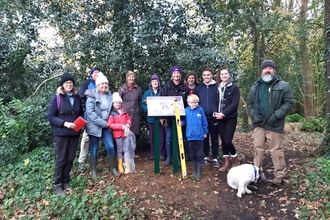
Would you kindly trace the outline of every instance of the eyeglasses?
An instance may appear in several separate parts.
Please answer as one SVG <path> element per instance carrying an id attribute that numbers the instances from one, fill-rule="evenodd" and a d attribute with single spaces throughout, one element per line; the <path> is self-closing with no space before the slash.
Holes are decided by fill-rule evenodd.
<path id="1" fill-rule="evenodd" d="M 73 84 L 73 82 L 71 81 L 67 81 L 63 83 L 68 85 L 69 84 Z"/>
<path id="2" fill-rule="evenodd" d="M 189 104 L 198 104 L 198 102 L 189 102 Z"/>

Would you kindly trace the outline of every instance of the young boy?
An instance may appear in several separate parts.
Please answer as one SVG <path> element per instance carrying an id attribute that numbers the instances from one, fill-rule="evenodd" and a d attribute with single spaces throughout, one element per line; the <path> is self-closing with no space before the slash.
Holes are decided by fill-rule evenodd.
<path id="1" fill-rule="evenodd" d="M 193 176 L 196 180 L 200 181 L 202 176 L 203 152 L 204 140 L 207 136 L 208 130 L 208 125 L 206 117 L 202 108 L 198 105 L 199 100 L 198 95 L 192 94 L 188 96 L 187 101 L 189 107 L 185 108 L 185 112 L 186 116 L 178 125 L 186 125 L 186 135 L 188 146 L 190 159 L 192 163 L 193 172 Z"/>
<path id="2" fill-rule="evenodd" d="M 115 138 L 117 146 L 117 151 L 118 169 L 120 173 L 129 173 L 124 171 L 123 164 L 123 158 L 125 139 L 126 138 L 124 133 L 125 129 L 130 128 L 131 126 L 131 119 L 121 106 L 122 106 L 122 100 L 118 92 L 114 92 L 113 95 L 113 107 L 110 114 L 108 121 L 109 127 L 112 130 L 113 134 L 113 138 Z"/>

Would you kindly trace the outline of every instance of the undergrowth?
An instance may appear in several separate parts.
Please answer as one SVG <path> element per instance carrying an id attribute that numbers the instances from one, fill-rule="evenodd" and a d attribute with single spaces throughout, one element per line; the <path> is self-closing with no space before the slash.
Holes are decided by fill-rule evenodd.
<path id="1" fill-rule="evenodd" d="M 116 191 L 110 184 L 102 189 L 96 191 L 88 190 L 88 182 L 87 178 L 81 177 L 74 177 L 70 183 L 74 191 L 63 196 L 56 196 L 53 192 L 54 151 L 50 148 L 38 148 L 19 159 L 17 163 L 0 167 L 0 215 L 5 219 L 11 219 L 15 218 L 24 219 L 126 219 L 130 217 L 131 210 L 128 206 L 130 198 L 126 193 Z"/>
<path id="2" fill-rule="evenodd" d="M 298 172 L 292 174 L 292 180 L 293 185 L 296 189 L 295 193 L 301 198 L 300 201 L 301 206 L 300 208 L 299 219 L 330 219 L 330 160 L 323 158 L 319 158 L 311 162 L 306 166 Z"/>

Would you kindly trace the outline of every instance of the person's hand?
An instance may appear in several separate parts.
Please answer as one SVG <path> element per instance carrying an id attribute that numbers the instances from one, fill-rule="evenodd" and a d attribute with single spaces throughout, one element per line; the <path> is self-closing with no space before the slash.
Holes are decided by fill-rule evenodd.
<path id="1" fill-rule="evenodd" d="M 147 100 L 144 100 L 144 103 L 147 104 Z"/>
<path id="2" fill-rule="evenodd" d="M 73 123 L 69 122 L 65 122 L 64 125 L 66 127 L 69 129 L 70 129 L 74 130 L 76 127 L 77 126 Z"/>
<path id="3" fill-rule="evenodd" d="M 204 140 L 207 136 L 206 133 L 205 135 L 204 133 Z"/>
<path id="4" fill-rule="evenodd" d="M 165 125 L 164 124 L 165 119 L 161 119 L 159 120 L 161 125 Z"/>
<path id="5" fill-rule="evenodd" d="M 177 122 L 179 126 L 182 126 L 182 121 L 180 120 Z"/>
<path id="6" fill-rule="evenodd" d="M 126 125 L 127 128 L 130 128 L 130 124 L 128 122 Z"/>

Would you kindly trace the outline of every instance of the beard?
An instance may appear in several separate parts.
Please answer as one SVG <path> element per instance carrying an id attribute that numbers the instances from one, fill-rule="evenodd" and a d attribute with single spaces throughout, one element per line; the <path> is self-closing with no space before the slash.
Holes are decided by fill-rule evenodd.
<path id="1" fill-rule="evenodd" d="M 268 82 L 272 80 L 274 78 L 274 74 L 269 74 L 271 73 L 267 72 L 267 75 L 262 75 L 261 77 L 264 82 Z"/>

